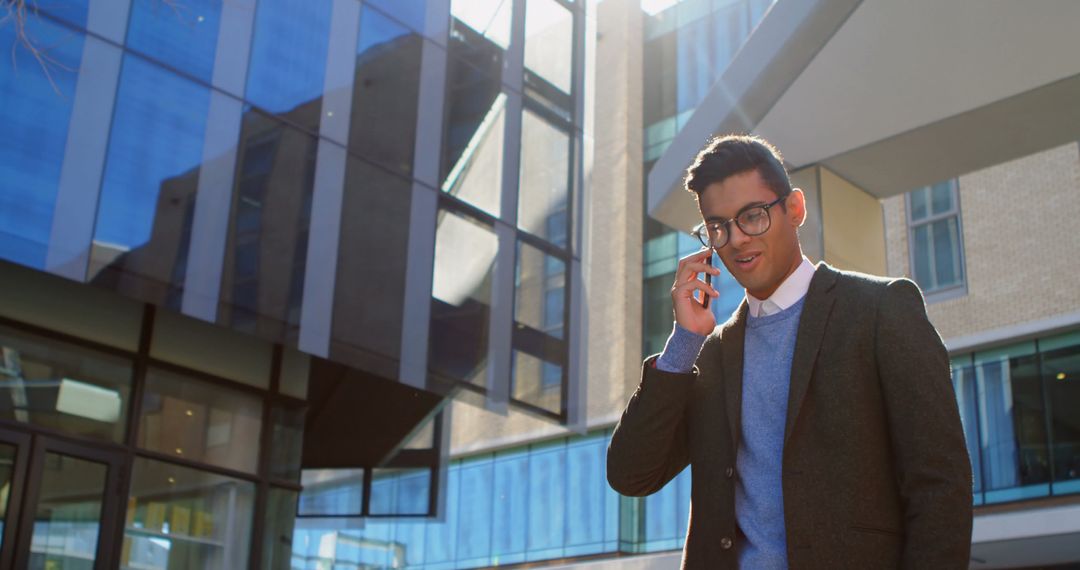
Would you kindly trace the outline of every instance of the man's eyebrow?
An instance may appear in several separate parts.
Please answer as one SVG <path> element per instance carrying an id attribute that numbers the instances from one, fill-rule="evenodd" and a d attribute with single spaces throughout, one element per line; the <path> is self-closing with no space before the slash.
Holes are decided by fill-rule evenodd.
<path id="1" fill-rule="evenodd" d="M 747 204 L 740 208 L 733 218 L 739 215 L 749 209 L 767 204 L 765 201 L 756 201 Z M 717 222 L 724 222 L 728 221 L 732 218 L 726 218 L 719 216 L 709 216 L 703 219 L 706 223 Z"/>

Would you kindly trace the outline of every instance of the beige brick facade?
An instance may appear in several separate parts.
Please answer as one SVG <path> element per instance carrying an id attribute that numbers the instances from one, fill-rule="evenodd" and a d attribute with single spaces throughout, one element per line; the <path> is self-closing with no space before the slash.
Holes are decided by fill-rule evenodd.
<path id="1" fill-rule="evenodd" d="M 967 295 L 931 303 L 927 306 L 930 318 L 946 340 L 1052 317 L 1080 310 L 1080 149 L 1075 142 L 958 177 L 962 231 L 966 261 Z M 907 222 L 905 199 L 902 195 L 883 200 L 886 227 L 888 272 L 895 276 L 910 276 Z"/>

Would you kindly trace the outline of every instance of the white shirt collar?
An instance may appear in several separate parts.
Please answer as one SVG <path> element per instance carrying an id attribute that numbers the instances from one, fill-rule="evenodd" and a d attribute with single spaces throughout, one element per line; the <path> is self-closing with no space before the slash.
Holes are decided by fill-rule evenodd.
<path id="1" fill-rule="evenodd" d="M 765 314 L 772 314 L 786 309 L 795 304 L 806 295 L 815 271 L 815 267 L 804 255 L 802 261 L 793 273 L 786 278 L 768 299 L 760 300 L 751 295 L 747 291 L 746 296 L 749 306 L 750 315 L 754 317 L 762 316 L 762 305 L 766 306 Z"/>

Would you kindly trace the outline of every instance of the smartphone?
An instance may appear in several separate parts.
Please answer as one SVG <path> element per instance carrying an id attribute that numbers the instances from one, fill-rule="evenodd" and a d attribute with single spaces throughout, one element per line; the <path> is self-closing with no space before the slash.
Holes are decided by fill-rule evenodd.
<path id="1" fill-rule="evenodd" d="M 702 292 L 702 304 L 704 308 L 708 309 L 711 297 L 708 293 Z M 704 259 L 705 263 L 708 267 L 712 267 L 712 261 L 713 253 L 714 252 L 710 251 L 708 256 Z M 705 272 L 705 283 L 711 286 L 712 282 L 712 274 L 709 272 Z"/>

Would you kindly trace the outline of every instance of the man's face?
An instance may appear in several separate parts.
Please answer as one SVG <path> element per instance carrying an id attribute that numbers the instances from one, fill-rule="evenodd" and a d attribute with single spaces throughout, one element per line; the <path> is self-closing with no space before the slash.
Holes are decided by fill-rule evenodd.
<path id="1" fill-rule="evenodd" d="M 771 296 L 779 286 L 801 263 L 802 255 L 796 230 L 805 219 L 805 204 L 802 192 L 796 188 L 784 201 L 769 209 L 770 227 L 764 234 L 748 237 L 734 221 L 728 224 L 729 241 L 716 250 L 725 267 L 752 296 L 763 300 Z M 779 197 L 765 184 L 758 171 L 754 170 L 732 176 L 722 181 L 711 184 L 699 195 L 699 207 L 705 223 L 731 220 L 748 208 L 768 204 Z"/>

